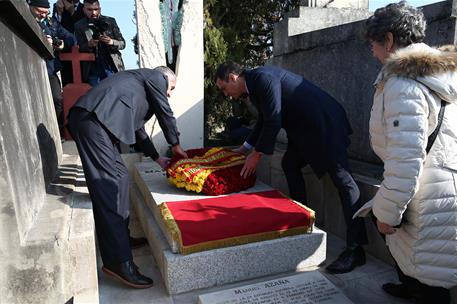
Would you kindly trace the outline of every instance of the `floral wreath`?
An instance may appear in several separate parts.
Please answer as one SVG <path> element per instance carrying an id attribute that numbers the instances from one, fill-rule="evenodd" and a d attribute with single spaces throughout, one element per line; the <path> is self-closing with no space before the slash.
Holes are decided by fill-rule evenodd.
<path id="1" fill-rule="evenodd" d="M 183 188 L 189 191 L 200 192 L 209 195 L 218 195 L 241 191 L 252 187 L 255 183 L 256 177 L 254 173 L 246 178 L 241 178 L 240 173 L 245 161 L 245 155 L 223 148 L 202 148 L 200 149 L 191 149 L 186 151 L 188 158 L 183 158 L 176 156 L 172 158 L 167 169 L 168 180 L 179 188 Z"/>

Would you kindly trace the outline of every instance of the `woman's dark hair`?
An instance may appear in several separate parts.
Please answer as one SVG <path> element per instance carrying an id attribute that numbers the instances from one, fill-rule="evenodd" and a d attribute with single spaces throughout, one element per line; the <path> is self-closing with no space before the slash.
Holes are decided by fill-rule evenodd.
<path id="1" fill-rule="evenodd" d="M 243 74 L 245 70 L 241 65 L 235 62 L 231 61 L 227 61 L 219 66 L 216 72 L 215 79 L 215 80 L 220 79 L 224 81 L 228 81 L 229 74 L 232 73 L 238 75 L 243 75 Z"/>
<path id="2" fill-rule="evenodd" d="M 407 46 L 413 43 L 421 42 L 425 38 L 426 22 L 425 18 L 421 10 L 409 5 L 405 0 L 398 3 L 393 3 L 381 8 L 377 9 L 371 17 L 366 20 L 366 31 L 365 35 L 368 40 L 384 43 L 385 41 L 386 33 L 391 32 L 393 35 L 395 44 L 401 47 Z"/>

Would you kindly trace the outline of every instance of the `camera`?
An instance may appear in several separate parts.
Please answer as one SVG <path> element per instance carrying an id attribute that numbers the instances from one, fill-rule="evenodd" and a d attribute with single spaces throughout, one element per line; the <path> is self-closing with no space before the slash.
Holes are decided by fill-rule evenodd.
<path id="1" fill-rule="evenodd" d="M 53 36 L 53 34 L 49 28 L 45 23 L 46 22 L 40 22 L 39 25 L 41 28 L 43 33 L 47 36 L 51 37 L 52 41 L 52 46 L 55 47 L 59 47 L 63 44 L 63 40 L 62 40 L 57 37 Z"/>
<path id="2" fill-rule="evenodd" d="M 92 20 L 88 23 L 88 26 L 92 33 L 92 39 L 97 40 L 99 39 L 100 35 L 103 35 L 105 31 L 106 31 L 109 29 L 109 25 L 107 21 L 101 17 L 100 18 Z"/>
<path id="3" fill-rule="evenodd" d="M 60 39 L 56 37 L 52 37 L 52 45 L 56 47 L 59 47 L 63 44 L 63 40 Z"/>

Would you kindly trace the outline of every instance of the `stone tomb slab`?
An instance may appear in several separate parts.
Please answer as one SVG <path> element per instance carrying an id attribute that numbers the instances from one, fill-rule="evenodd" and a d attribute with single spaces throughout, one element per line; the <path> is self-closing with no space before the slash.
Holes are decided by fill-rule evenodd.
<path id="1" fill-rule="evenodd" d="M 349 304 L 353 303 L 334 285 L 318 271 L 311 271 L 295 275 L 280 278 L 263 282 L 234 288 L 206 294 L 199 296 L 198 304 L 295 304 L 331 304 L 335 303 L 342 304 Z"/>
<path id="2" fill-rule="evenodd" d="M 183 255 L 173 252 L 169 242 L 154 214 L 158 210 L 157 205 L 149 189 L 144 189 L 145 184 L 154 185 L 155 192 L 170 202 L 180 200 L 188 194 L 168 184 L 162 172 L 150 162 L 137 163 L 137 168 L 143 166 L 147 172 L 156 174 L 146 174 L 147 179 L 143 182 L 139 180 L 140 185 L 134 183 L 131 188 L 131 198 L 133 206 L 145 233 L 155 259 L 163 277 L 166 288 L 170 294 L 176 294 L 198 289 L 222 285 L 229 283 L 292 271 L 301 270 L 318 265 L 326 259 L 326 233 L 314 227 L 312 233 L 229 247 Z M 141 176 L 136 169 L 134 174 L 136 182 Z M 198 198 L 197 194 L 191 198 Z M 161 187 L 155 187 L 158 183 Z M 174 197 L 173 193 L 177 193 Z"/>
<path id="3" fill-rule="evenodd" d="M 140 163 L 136 163 L 133 174 L 133 178 L 141 193 L 144 200 L 152 212 L 157 222 L 168 242 L 173 253 L 179 253 L 179 244 L 173 239 L 163 223 L 160 212 L 159 205 L 165 202 L 190 200 L 214 198 L 218 196 L 211 196 L 187 191 L 183 189 L 180 189 L 168 182 L 166 175 L 156 163 L 148 160 Z M 239 193 L 248 193 L 273 190 L 271 187 L 257 180 L 256 183 L 253 187 Z"/>

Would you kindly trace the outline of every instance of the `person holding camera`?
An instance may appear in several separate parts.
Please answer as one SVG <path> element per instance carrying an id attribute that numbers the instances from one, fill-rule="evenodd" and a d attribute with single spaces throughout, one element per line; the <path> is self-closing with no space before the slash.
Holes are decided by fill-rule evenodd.
<path id="1" fill-rule="evenodd" d="M 46 35 L 48 43 L 51 45 L 54 51 L 54 57 L 46 61 L 47 68 L 52 95 L 56 113 L 61 138 L 63 138 L 63 132 L 64 116 L 62 100 L 62 88 L 58 73 L 62 67 L 58 54 L 62 50 L 71 48 L 74 45 L 75 41 L 74 35 L 68 31 L 56 20 L 48 16 L 50 6 L 48 0 L 29 0 L 29 7 L 32 14 L 37 21 L 44 35 Z"/>
<path id="2" fill-rule="evenodd" d="M 91 86 L 95 86 L 103 79 L 113 74 L 124 70 L 124 64 L 119 50 L 125 49 L 125 41 L 120 31 L 114 18 L 101 15 L 101 8 L 98 0 L 84 0 L 84 4 L 83 11 L 86 16 L 75 24 L 75 35 L 81 52 L 94 52 L 96 61 L 83 64 L 83 81 L 88 82 Z"/>

